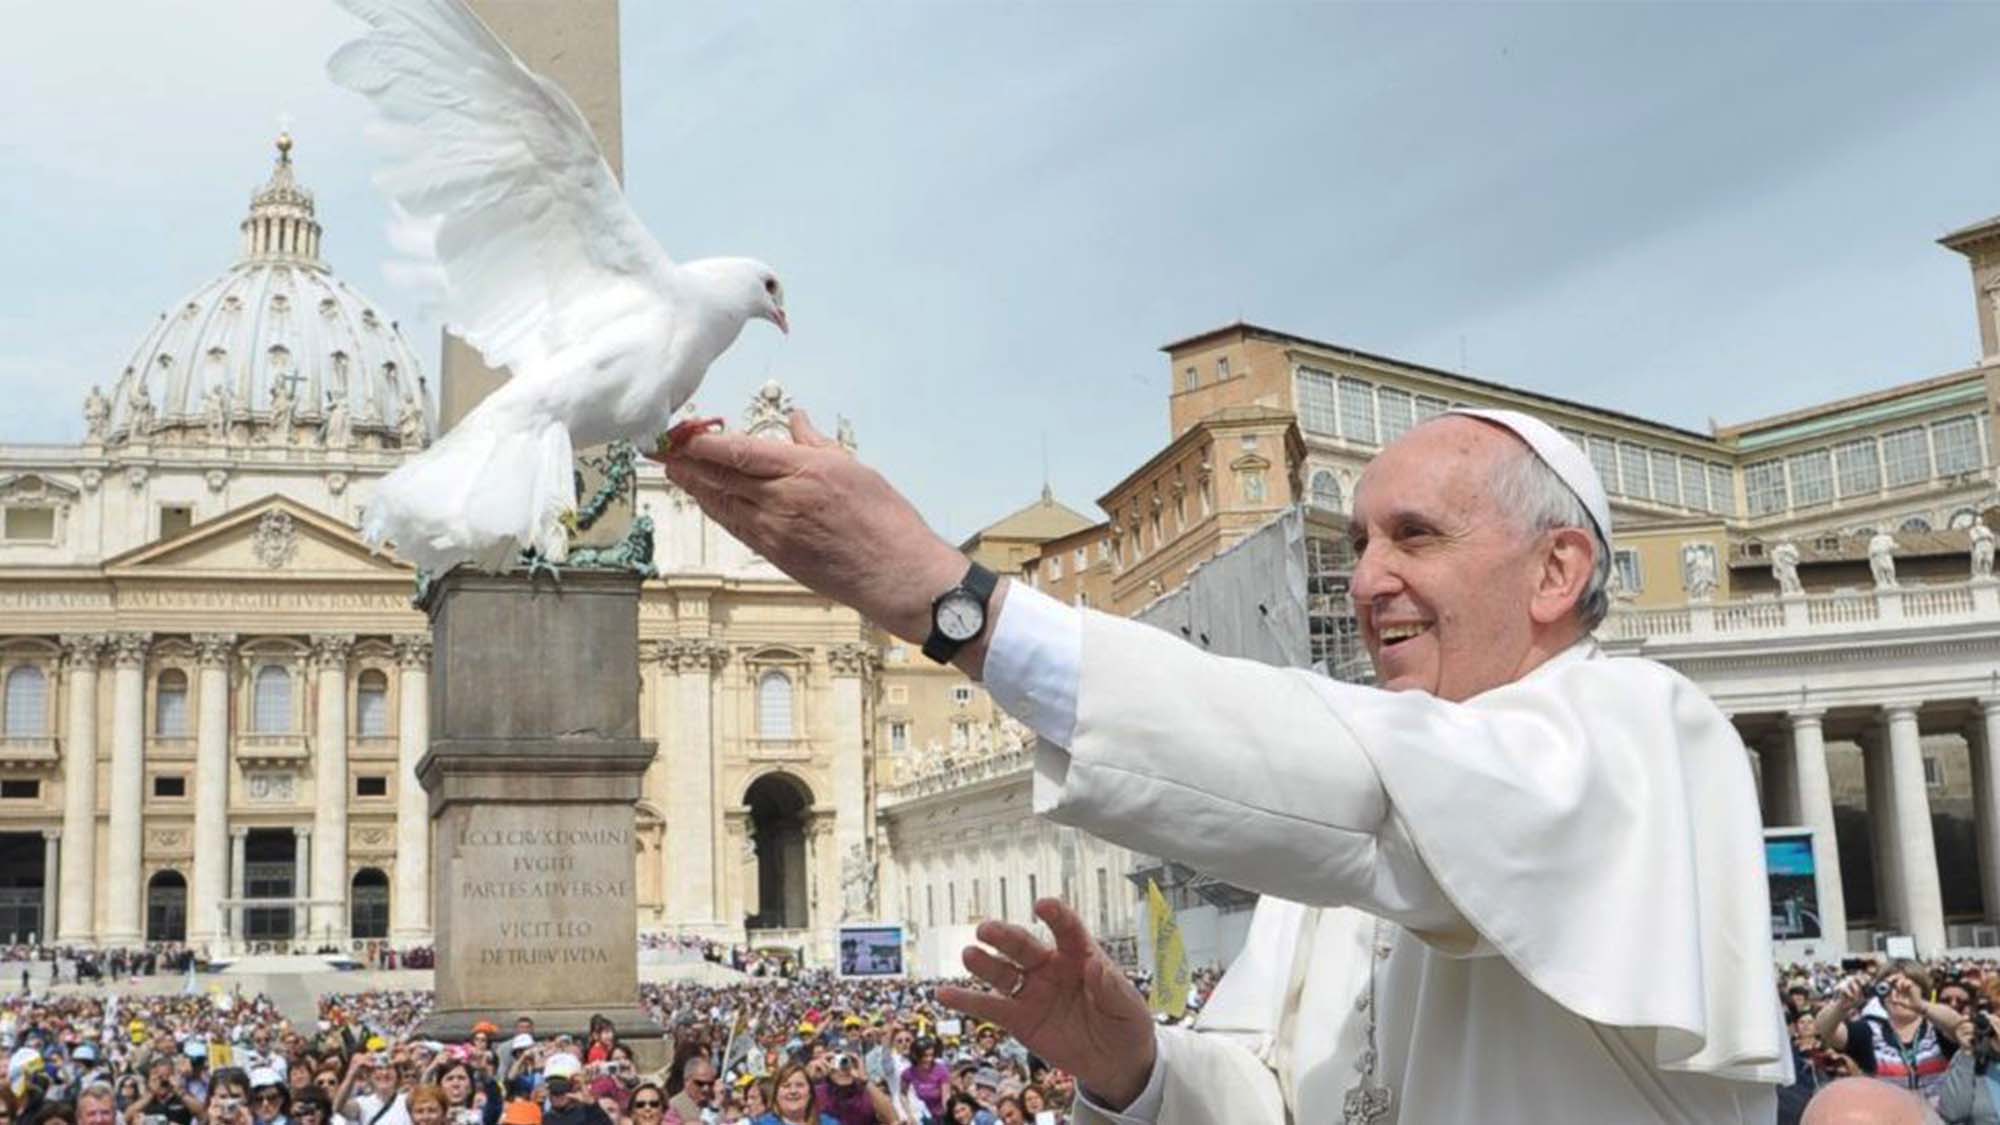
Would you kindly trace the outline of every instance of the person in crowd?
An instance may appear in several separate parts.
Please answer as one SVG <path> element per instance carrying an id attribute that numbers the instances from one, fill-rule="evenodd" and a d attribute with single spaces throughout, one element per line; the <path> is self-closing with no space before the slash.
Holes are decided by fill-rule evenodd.
<path id="1" fill-rule="evenodd" d="M 446 1125 L 449 1107 L 445 1094 L 440 1088 L 430 1085 L 418 1085 L 406 1094 L 406 1108 L 413 1125 Z"/>
<path id="2" fill-rule="evenodd" d="M 955 1125 L 993 1125 L 994 1119 L 992 1115 L 983 1109 L 972 1095 L 964 1093 L 953 1093 L 946 1102 L 946 1120 Z"/>
<path id="3" fill-rule="evenodd" d="M 805 1065 L 795 1062 L 784 1065 L 777 1073 L 773 1085 L 773 1105 L 769 1111 L 756 1119 L 754 1125 L 838 1125 L 838 1120 L 817 1110 L 811 1078 Z"/>
<path id="4" fill-rule="evenodd" d="M 618 1125 L 663 1125 L 666 1119 L 666 1096 L 662 1087 L 649 1081 L 639 1083 L 627 1104 L 627 1114 Z"/>
<path id="5" fill-rule="evenodd" d="M 116 1120 L 116 1090 L 110 1085 L 99 1083 L 84 1089 L 77 1099 L 77 1125 L 113 1125 Z"/>
<path id="6" fill-rule="evenodd" d="M 815 1104 L 821 1113 L 833 1117 L 842 1125 L 894 1125 L 896 1112 L 886 1091 L 868 1078 L 861 1057 L 844 1049 L 829 1057 L 824 1076 L 814 1080 Z"/>
<path id="7" fill-rule="evenodd" d="M 543 1111 L 543 1125 L 612 1125 L 612 1119 L 600 1107 L 590 1100 L 582 1086 L 582 1064 L 575 1054 L 557 1051 L 549 1056 L 543 1068 L 543 1089 L 547 1099 Z"/>
<path id="8" fill-rule="evenodd" d="M 497 1125 L 503 1099 L 490 1077 L 477 1074 L 467 1055 L 461 1055 L 444 1059 L 434 1067 L 432 1081 L 445 1093 L 447 1107 L 447 1125 Z"/>
<path id="9" fill-rule="evenodd" d="M 717 1080 L 717 1071 L 714 1063 L 703 1054 L 690 1054 L 679 1064 L 678 1071 L 681 1089 L 671 1097 L 670 1104 L 673 1112 L 685 1122 L 701 1121 L 704 1109 L 712 1102 Z"/>
<path id="10" fill-rule="evenodd" d="M 951 1071 L 938 1057 L 938 1042 L 928 1037 L 914 1039 L 912 1047 L 912 1061 L 904 1076 L 905 1088 L 913 1095 L 925 1114 L 934 1119 L 942 1119 L 945 1112 L 944 1103 L 951 1080 Z"/>
<path id="11" fill-rule="evenodd" d="M 335 1100 L 342 1105 L 340 1113 L 350 1125 L 410 1125 L 406 1100 L 401 1088 L 401 1076 L 386 1051 L 386 1043 L 378 1037 L 368 1040 L 369 1050 L 354 1055 L 346 1078 Z"/>
<path id="12" fill-rule="evenodd" d="M 128 1125 L 136 1125 L 147 1118 L 160 1118 L 174 1125 L 189 1125 L 201 1116 L 204 1104 L 184 1089 L 183 1078 L 173 1058 L 155 1055 L 147 1066 L 143 1095 L 125 1109 L 125 1119 Z"/>
<path id="13" fill-rule="evenodd" d="M 1945 1006 L 1927 1001 L 1933 980 L 1927 970 L 1912 961 L 1894 961 L 1867 975 L 1849 975 L 1814 1020 L 1820 1041 L 1854 1059 L 1864 1075 L 1917 1092 L 1926 1102 L 1935 1103 L 1957 1043 L 1958 1028 L 1966 1017 Z"/>
<path id="14" fill-rule="evenodd" d="M 1820 1091 L 1808 1105 L 1802 1125 L 1929 1125 L 1936 1120 L 1922 1098 L 1913 1091 L 1871 1078 L 1858 1077 L 1838 1080 Z"/>
<path id="15" fill-rule="evenodd" d="M 277 1070 L 263 1067 L 250 1072 L 251 1095 L 250 1102 L 255 1125 L 290 1125 L 289 1113 L 291 1094 L 288 1086 Z"/>
<path id="16" fill-rule="evenodd" d="M 310 1085 L 294 1097 L 290 1114 L 294 1125 L 332 1125 L 332 1116 L 330 1097 L 316 1085 Z"/>

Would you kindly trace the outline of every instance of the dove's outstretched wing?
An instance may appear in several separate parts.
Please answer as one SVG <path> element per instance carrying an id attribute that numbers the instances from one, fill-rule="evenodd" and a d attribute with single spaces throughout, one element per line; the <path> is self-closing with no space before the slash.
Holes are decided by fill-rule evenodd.
<path id="1" fill-rule="evenodd" d="M 375 179 L 395 204 L 397 245 L 428 247 L 438 268 L 444 320 L 494 365 L 520 372 L 539 369 L 547 358 L 584 343 L 609 322 L 632 313 L 631 297 L 668 304 L 670 261 L 632 211 L 581 113 L 561 89 L 532 72 L 458 0 L 338 0 L 372 29 L 336 52 L 327 65 L 333 80 L 370 98 L 384 119 L 380 130 L 392 151 L 392 161 Z"/>

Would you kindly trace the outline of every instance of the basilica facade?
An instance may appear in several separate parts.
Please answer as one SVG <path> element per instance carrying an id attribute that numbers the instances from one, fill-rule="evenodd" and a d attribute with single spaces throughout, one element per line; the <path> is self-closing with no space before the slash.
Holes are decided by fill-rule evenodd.
<path id="1" fill-rule="evenodd" d="M 81 444 L 0 444 L 0 939 L 111 945 L 180 940 L 213 951 L 429 944 L 427 801 L 414 772 L 427 747 L 428 621 L 411 603 L 414 573 L 391 555 L 370 552 L 354 530 L 374 482 L 428 442 L 438 426 L 424 366 L 387 309 L 342 282 L 321 254 L 322 225 L 285 140 L 242 225 L 235 263 L 160 315 L 112 378 L 79 394 L 86 432 Z M 894 746 L 937 744 L 992 714 L 981 694 L 922 670 L 891 692 L 907 657 L 852 613 L 795 585 L 719 530 L 649 464 L 640 467 L 637 505 L 655 520 L 659 578 L 645 583 L 640 611 L 642 733 L 660 746 L 638 812 L 637 881 L 641 932 L 666 930 L 828 954 L 839 922 L 879 914 L 876 814 L 878 699 L 895 698 Z M 770 383 L 742 411 L 743 428 L 783 441 L 788 398 Z"/>

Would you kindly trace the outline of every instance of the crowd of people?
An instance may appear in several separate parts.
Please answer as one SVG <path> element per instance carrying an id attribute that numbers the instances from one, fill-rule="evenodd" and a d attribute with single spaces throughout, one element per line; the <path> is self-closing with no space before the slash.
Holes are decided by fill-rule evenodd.
<path id="1" fill-rule="evenodd" d="M 1939 960 L 1926 962 L 1857 958 L 1839 962 L 1784 966 L 1779 972 L 1779 988 L 1791 1034 L 1797 1081 L 1780 1095 L 1781 1125 L 1797 1122 L 1815 1093 L 1843 1078 L 1863 1077 L 1907 1089 L 1923 1099 L 1947 1125 L 2000 1122 L 2000 1069 L 1992 1069 L 2000 1054 L 2000 962 L 1989 960 Z"/>

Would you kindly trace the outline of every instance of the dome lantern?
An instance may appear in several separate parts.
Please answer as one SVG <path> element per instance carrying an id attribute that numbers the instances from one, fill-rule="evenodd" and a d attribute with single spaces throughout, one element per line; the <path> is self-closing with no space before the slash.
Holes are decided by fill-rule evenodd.
<path id="1" fill-rule="evenodd" d="M 267 183 L 253 194 L 249 215 L 241 224 L 245 260 L 288 261 L 318 266 L 321 229 L 315 217 L 313 194 L 297 184 L 290 154 L 294 143 L 288 133 L 281 132 L 276 141 L 277 162 Z"/>

